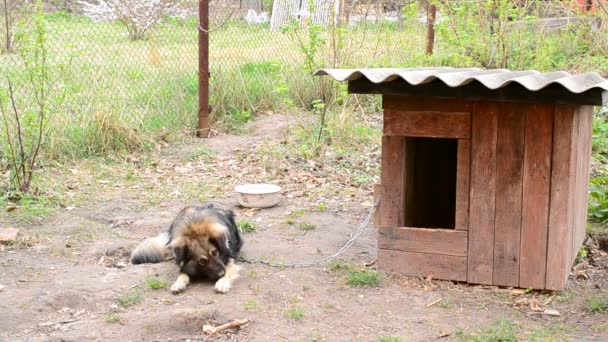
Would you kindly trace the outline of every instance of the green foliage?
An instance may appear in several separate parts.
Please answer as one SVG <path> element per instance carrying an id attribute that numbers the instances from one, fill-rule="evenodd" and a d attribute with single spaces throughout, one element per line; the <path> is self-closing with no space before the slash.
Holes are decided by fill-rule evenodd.
<path id="1" fill-rule="evenodd" d="M 603 222 L 608 221 L 608 177 L 599 177 L 590 180 L 590 194 L 588 210 L 589 216 L 591 219 L 599 222 Z"/>
<path id="2" fill-rule="evenodd" d="M 298 306 L 295 306 L 285 310 L 285 316 L 293 320 L 300 320 L 304 318 L 304 309 Z"/>
<path id="3" fill-rule="evenodd" d="M 604 294 L 600 295 L 594 295 L 586 298 L 585 309 L 587 312 L 594 313 L 608 313 L 608 295 Z"/>
<path id="4" fill-rule="evenodd" d="M 244 309 L 247 311 L 254 311 L 258 309 L 259 309 L 259 303 L 254 299 L 250 299 L 246 301 L 245 301 L 243 305 Z"/>
<path id="5" fill-rule="evenodd" d="M 2 131 L 0 156 L 4 156 L 11 170 L 10 179 L 11 187 L 25 193 L 30 189 L 43 141 L 48 133 L 47 129 L 49 118 L 61 100 L 51 85 L 55 81 L 48 63 L 48 58 L 46 26 L 42 9 L 42 4 L 39 0 L 37 4 L 37 14 L 33 17 L 31 26 L 27 26 L 23 23 L 20 24 L 15 35 L 15 39 L 18 43 L 18 54 L 24 70 L 20 76 L 28 80 L 27 84 L 20 85 L 28 92 L 32 102 L 25 104 L 23 100 L 18 97 L 14 79 L 15 75 L 6 75 L 6 84 L 0 84 L 0 130 Z"/>
<path id="6" fill-rule="evenodd" d="M 516 334 L 519 327 L 517 323 L 506 319 L 502 319 L 495 322 L 487 328 L 472 334 L 468 334 L 461 329 L 456 330 L 455 336 L 459 341 L 490 342 L 517 342 L 518 339 Z"/>
<path id="7" fill-rule="evenodd" d="M 377 342 L 400 342 L 403 340 L 399 337 L 393 336 L 381 336 L 377 338 Z"/>
<path id="8" fill-rule="evenodd" d="M 110 313 L 105 316 L 105 321 L 108 323 L 119 323 L 121 320 L 121 318 L 119 314 L 117 313 Z"/>
<path id="9" fill-rule="evenodd" d="M 580 260 L 582 260 L 588 257 L 589 251 L 587 247 L 586 246 L 582 246 L 579 250 L 577 254 L 577 258 Z"/>
<path id="10" fill-rule="evenodd" d="M 167 287 L 167 284 L 165 280 L 154 277 L 151 277 L 146 279 L 146 285 L 151 289 L 155 290 L 162 289 Z"/>
<path id="11" fill-rule="evenodd" d="M 142 294 L 139 290 L 136 289 L 129 293 L 123 295 L 117 298 L 117 302 L 120 306 L 124 308 L 128 308 L 136 305 L 142 302 L 144 298 Z"/>
<path id="12" fill-rule="evenodd" d="M 592 147 L 593 155 L 595 159 L 604 163 L 604 164 L 608 164 L 608 106 L 606 106 L 594 117 L 594 121 L 593 125 L 594 129 L 593 136 L 593 143 Z"/>
<path id="13" fill-rule="evenodd" d="M 241 220 L 237 222 L 237 224 L 240 229 L 240 231 L 247 234 L 248 233 L 253 233 L 257 231 L 257 225 L 253 222 L 246 220 Z"/>
<path id="14" fill-rule="evenodd" d="M 381 278 L 379 273 L 377 271 L 369 269 L 364 269 L 356 270 L 350 269 L 348 272 L 347 284 L 355 286 L 379 286 L 381 282 Z"/>
<path id="15" fill-rule="evenodd" d="M 316 229 L 316 225 L 313 224 L 309 222 L 305 221 L 303 222 L 301 222 L 298 227 L 299 229 L 304 231 L 308 231 Z"/>

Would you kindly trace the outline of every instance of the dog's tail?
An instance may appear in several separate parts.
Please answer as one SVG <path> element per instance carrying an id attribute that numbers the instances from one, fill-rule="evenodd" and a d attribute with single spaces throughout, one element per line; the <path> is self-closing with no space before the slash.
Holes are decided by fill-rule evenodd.
<path id="1" fill-rule="evenodd" d="M 167 245 L 169 241 L 169 233 L 163 233 L 156 237 L 147 239 L 137 246 L 131 255 L 131 264 L 154 263 L 158 263 L 164 261 L 170 255 L 171 251 Z"/>

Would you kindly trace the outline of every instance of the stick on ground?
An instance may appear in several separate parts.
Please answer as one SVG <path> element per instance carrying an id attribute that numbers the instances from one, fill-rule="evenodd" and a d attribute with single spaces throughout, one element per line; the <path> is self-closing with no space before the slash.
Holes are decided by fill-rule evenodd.
<path id="1" fill-rule="evenodd" d="M 248 323 L 250 321 L 247 319 L 237 319 L 219 326 L 208 325 L 204 325 L 203 328 L 203 332 L 207 334 L 208 335 L 212 335 L 226 329 L 235 328 Z"/>

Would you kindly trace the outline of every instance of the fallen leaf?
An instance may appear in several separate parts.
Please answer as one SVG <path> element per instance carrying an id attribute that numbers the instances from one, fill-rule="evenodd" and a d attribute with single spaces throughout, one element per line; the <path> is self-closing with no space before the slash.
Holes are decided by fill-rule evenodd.
<path id="1" fill-rule="evenodd" d="M 530 308 L 531 310 L 536 312 L 540 311 L 544 311 L 543 310 L 540 306 L 537 298 L 535 297 L 533 297 L 530 301 Z"/>

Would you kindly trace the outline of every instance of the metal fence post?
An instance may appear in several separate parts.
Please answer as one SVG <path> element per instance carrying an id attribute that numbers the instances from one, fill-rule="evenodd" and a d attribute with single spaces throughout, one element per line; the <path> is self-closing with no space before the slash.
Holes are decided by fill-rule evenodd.
<path id="1" fill-rule="evenodd" d="M 209 98 L 209 12 L 209 0 L 199 0 L 199 31 L 198 38 L 199 52 L 198 56 L 199 78 L 199 89 L 198 93 L 199 97 L 199 104 L 198 123 L 197 136 L 201 138 L 209 137 L 210 127 L 209 117 L 210 113 Z"/>

